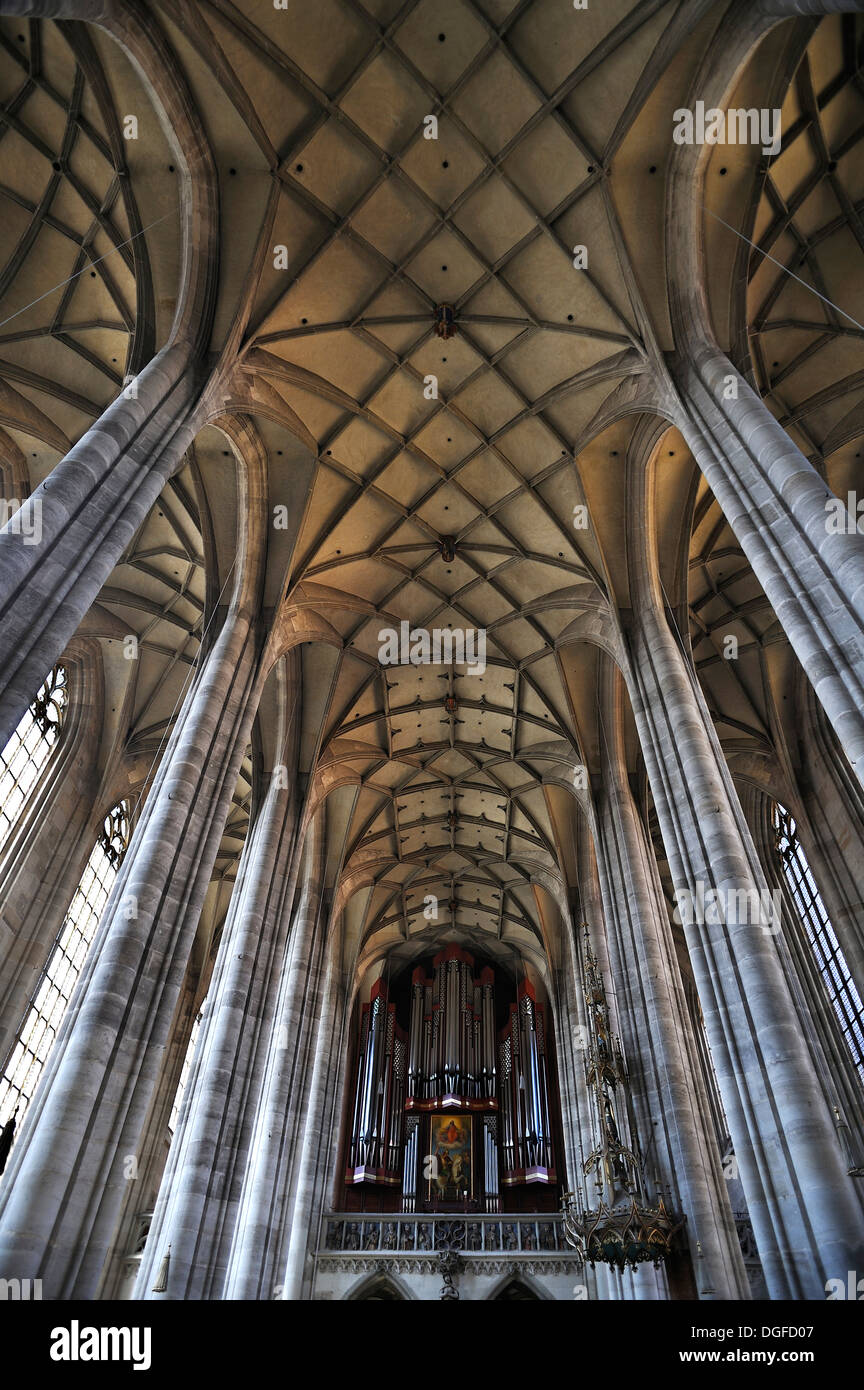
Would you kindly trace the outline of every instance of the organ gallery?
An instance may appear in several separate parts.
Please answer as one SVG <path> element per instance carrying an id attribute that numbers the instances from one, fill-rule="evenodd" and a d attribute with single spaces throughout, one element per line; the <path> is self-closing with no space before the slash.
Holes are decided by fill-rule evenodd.
<path id="1" fill-rule="evenodd" d="M 400 1185 L 402 1211 L 459 1209 L 494 1212 L 507 1206 L 507 1189 L 530 1184 L 556 1185 L 551 1107 L 556 1105 L 544 1009 L 528 980 L 521 980 L 509 1005 L 504 979 L 496 989 L 495 971 L 487 965 L 475 975 L 475 958 L 451 944 L 433 958 L 428 976 L 423 965 L 411 971 L 407 1029 L 399 1025 L 396 1004 L 388 1002 L 388 985 L 380 977 L 372 987 L 370 1001 L 362 1007 L 352 1126 L 346 1184 Z M 508 1012 L 505 1026 L 497 1027 L 499 999 Z"/>

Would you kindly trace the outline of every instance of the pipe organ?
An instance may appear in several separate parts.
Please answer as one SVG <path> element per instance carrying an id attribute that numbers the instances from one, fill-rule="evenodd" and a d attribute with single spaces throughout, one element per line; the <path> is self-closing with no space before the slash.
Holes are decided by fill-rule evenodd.
<path id="1" fill-rule="evenodd" d="M 555 1182 L 547 1077 L 545 1015 L 543 1005 L 537 1002 L 530 984 L 524 980 L 518 988 L 517 1001 L 510 1006 L 510 1020 L 502 1035 L 500 1047 L 500 1102 L 503 1184 L 508 1185 L 524 1181 Z"/>
<path id="2" fill-rule="evenodd" d="M 487 965 L 476 972 L 473 957 L 452 943 L 439 952 L 428 966 L 414 968 L 408 985 L 398 982 L 391 999 L 385 980 L 377 980 L 361 1013 L 345 1177 L 348 1185 L 369 1184 L 401 1191 L 401 1210 L 435 1209 L 500 1210 L 500 1190 L 534 1183 L 556 1184 L 545 1010 L 527 979 L 521 981 L 512 1000 L 512 988 L 499 979 L 496 999 L 496 973 Z M 510 1000 L 504 1028 L 499 1028 L 509 992 Z"/>
<path id="3" fill-rule="evenodd" d="M 395 1006 L 387 1001 L 386 984 L 379 979 L 373 987 L 369 1004 L 363 1005 L 350 1161 L 350 1181 L 355 1182 L 369 1181 L 398 1186 L 401 1179 L 403 1122 L 406 1070 L 406 1043 L 404 1031 L 397 1025 Z"/>
<path id="4" fill-rule="evenodd" d="M 473 958 L 451 945 L 433 959 L 433 976 L 428 979 L 422 966 L 413 971 L 412 985 L 407 1106 L 412 1109 L 459 1106 L 482 1110 L 494 1098 L 496 1077 L 495 1044 L 494 973 L 488 966 L 482 970 L 478 980 L 473 979 Z"/>

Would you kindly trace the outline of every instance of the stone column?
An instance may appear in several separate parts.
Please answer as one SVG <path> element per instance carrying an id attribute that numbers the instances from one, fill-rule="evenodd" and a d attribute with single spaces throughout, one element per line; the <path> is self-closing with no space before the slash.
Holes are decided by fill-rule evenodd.
<path id="1" fill-rule="evenodd" d="M 261 705 L 271 706 L 271 729 L 261 732 L 268 745 L 264 775 L 266 790 L 245 846 L 215 966 L 205 1014 L 136 1287 L 137 1298 L 197 1299 L 221 1296 L 227 1256 L 219 1251 L 230 1239 L 236 1217 L 237 1193 L 249 1144 L 250 1111 L 257 1101 L 261 1054 L 272 1027 L 276 982 L 285 951 L 292 881 L 290 872 L 296 832 L 296 761 L 299 712 L 299 671 L 296 659 L 278 661 Z M 166 1292 L 153 1294 L 154 1275 L 170 1245 L 170 1264 Z"/>
<path id="2" fill-rule="evenodd" d="M 597 1142 L 596 1119 L 586 1077 L 587 1014 L 583 990 L 582 945 L 579 923 L 588 922 L 592 935 L 592 944 L 598 957 L 605 957 L 604 913 L 597 878 L 597 872 L 588 821 L 574 806 L 574 815 L 579 818 L 575 831 L 578 896 L 564 946 L 563 978 L 556 1013 L 559 1017 L 556 1035 L 568 1189 L 576 1193 L 581 1202 L 590 1204 L 594 1189 L 586 1184 L 583 1164 Z M 588 1299 L 609 1300 L 621 1296 L 621 1289 L 610 1266 L 599 1264 L 593 1270 L 586 1264 L 576 1275 L 574 1283 L 585 1286 Z M 616 1018 L 614 982 L 607 974 L 607 995 L 612 1016 Z"/>
<path id="3" fill-rule="evenodd" d="M 224 1297 L 228 1299 L 270 1299 L 283 1280 L 286 1244 L 292 1237 L 297 1189 L 301 1181 L 302 1157 L 307 1133 L 316 1133 L 315 1108 L 310 1094 L 317 1055 L 322 1048 L 339 1066 L 343 1059 L 333 1036 L 333 1018 L 328 1011 L 326 1025 L 320 1021 L 320 1010 L 333 1010 L 334 981 L 327 965 L 323 900 L 324 844 L 324 808 L 312 818 L 304 843 L 299 901 L 293 917 L 266 1060 L 266 1068 L 250 1149 L 250 1157 L 242 1191 Z M 307 1159 L 314 1169 L 320 1162 L 323 1146 Z M 302 1212 L 296 1217 L 305 1231 Z"/>
<path id="4" fill-rule="evenodd" d="M 596 804 L 595 835 L 598 865 L 608 923 L 611 972 L 626 997 L 622 1020 L 626 1056 L 634 1075 L 634 1094 L 641 1102 L 640 1146 L 650 1156 L 645 1177 L 649 1183 L 655 1166 L 663 1187 L 672 1185 L 672 1204 L 687 1217 L 684 1238 L 689 1244 L 698 1294 L 721 1299 L 748 1299 L 749 1288 L 701 1074 L 697 1047 L 687 1009 L 670 925 L 654 856 L 630 789 L 624 757 L 620 701 L 623 691 L 607 660 L 600 718 L 605 753 Z"/>
<path id="5" fill-rule="evenodd" d="M 584 1196 L 583 1164 L 594 1145 L 591 1110 L 585 1072 L 585 1044 L 587 1021 L 581 982 L 580 944 L 577 918 L 566 924 L 566 938 L 562 943 L 563 962 L 556 983 L 554 1015 L 556 1026 L 556 1050 L 564 1147 L 563 1162 L 568 1188 Z M 585 918 L 594 926 L 597 920 L 595 914 L 589 912 Z"/>
<path id="6" fill-rule="evenodd" d="M 755 903 L 770 902 L 768 888 L 698 682 L 668 624 L 662 604 L 651 522 L 650 455 L 638 436 L 629 452 L 627 506 L 632 616 L 628 638 L 627 681 L 670 871 L 683 911 L 685 935 L 747 1203 L 772 1298 L 824 1298 L 826 1279 L 862 1266 L 864 1244 L 861 1215 L 778 956 L 770 921 L 753 921 Z"/>
<path id="7" fill-rule="evenodd" d="M 801 763 L 796 779 L 804 816 L 796 815 L 802 842 L 840 945 L 860 994 L 864 997 L 864 801 L 864 792 L 844 757 L 824 713 L 808 685 L 803 705 L 800 743 Z"/>
<path id="8" fill-rule="evenodd" d="M 807 1042 L 824 1095 L 836 1125 L 847 1130 L 848 1144 L 857 1156 L 864 1138 L 864 1095 L 859 1074 L 840 1028 L 794 898 L 777 859 L 769 798 L 751 785 L 742 788 L 742 804 L 769 886 L 782 903 L 782 933 L 775 938 L 779 954 L 797 1010 L 801 1031 Z M 864 1191 L 856 1184 L 855 1193 L 864 1206 Z"/>
<path id="9" fill-rule="evenodd" d="M 704 181 L 710 147 L 680 145 L 676 148 L 669 174 L 667 270 L 675 352 L 668 361 L 670 380 L 668 415 L 682 432 L 829 717 L 859 780 L 864 781 L 864 535 L 831 533 L 825 505 L 835 496 L 715 340 L 707 292 L 708 270 L 704 261 Z M 758 42 L 783 15 L 824 13 L 840 7 L 823 0 L 741 0 L 718 29 L 695 78 L 690 94 L 710 107 L 723 107 Z M 786 92 L 766 93 L 766 105 L 779 107 Z"/>
<path id="10" fill-rule="evenodd" d="M 3 0 L 4 13 L 92 20 L 110 34 L 142 73 L 177 155 L 183 251 L 177 310 L 168 342 L 32 494 L 25 506 L 41 509 L 41 540 L 27 545 L 11 523 L 0 531 L 0 744 L 5 743 L 46 673 L 56 661 L 170 477 L 177 470 L 196 429 L 195 413 L 209 370 L 205 361 L 218 277 L 218 191 L 215 164 L 182 71 L 154 15 L 143 7 L 122 4 L 117 0 Z"/>
<path id="11" fill-rule="evenodd" d="M 99 926 L 95 940 L 18 1141 L 0 1193 L 0 1267 L 43 1279 L 47 1297 L 92 1297 L 124 1192 L 124 1158 L 134 1156 L 171 1024 L 197 922 L 251 726 L 260 637 L 249 617 L 231 614 L 198 679 L 168 749 Z"/>
<path id="12" fill-rule="evenodd" d="M 831 1122 L 770 934 L 753 921 L 740 921 L 727 904 L 758 901 L 768 890 L 726 770 L 700 691 L 661 615 L 644 611 L 631 636 L 633 706 L 675 889 L 687 891 L 696 911 L 684 913 L 686 938 L 749 1211 L 769 1289 L 774 1298 L 824 1298 L 825 1281 L 844 1269 L 857 1268 L 864 1254 L 860 1214 L 845 1172 Z M 719 894 L 720 912 L 700 911 L 698 905 L 710 891 Z"/>
<path id="13" fill-rule="evenodd" d="M 253 433 L 241 424 L 237 433 L 248 454 L 240 458 L 238 570 L 233 600 L 178 718 L 106 908 L 0 1190 L 0 1268 L 20 1277 L 41 1277 L 47 1298 L 93 1297 L 122 1202 L 129 1160 L 135 1157 L 181 989 L 197 923 L 257 705 L 264 631 L 258 616 L 266 550 L 267 500 L 266 460 Z"/>
<path id="14" fill-rule="evenodd" d="M 282 1296 L 286 1301 L 308 1298 L 312 1273 L 313 1246 L 318 1230 L 328 1187 L 333 1188 L 335 1165 L 321 1163 L 321 1156 L 328 1152 L 327 1137 L 334 1137 L 338 1129 L 338 1102 L 345 1084 L 346 1066 L 345 1031 L 347 1020 L 347 995 L 341 970 L 342 934 L 332 931 L 326 944 L 319 1004 L 319 1020 L 309 1067 L 310 1083 L 301 1143 L 297 1147 L 296 1185 L 289 1221 L 284 1229 L 284 1282 Z"/>
<path id="15" fill-rule="evenodd" d="M 817 694 L 859 779 L 864 781 L 864 535 L 831 532 L 826 504 L 835 496 L 764 405 L 717 347 L 689 342 L 676 370 L 681 402 L 671 412 L 724 513 Z M 730 382 L 738 397 L 724 398 Z"/>
<path id="16" fill-rule="evenodd" d="M 606 905 L 602 894 L 596 857 L 585 854 L 581 857 L 583 879 L 580 890 L 591 935 L 591 947 L 604 983 L 611 1027 L 614 1035 L 624 1038 L 624 1011 L 627 1006 L 624 996 L 619 1002 L 618 983 L 610 957 Z M 665 1270 L 655 1271 L 652 1266 L 646 1278 L 638 1278 L 642 1271 L 618 1270 L 613 1266 L 600 1263 L 595 1268 L 597 1298 L 610 1301 L 641 1301 L 645 1299 L 668 1298 L 668 1284 Z M 600 1137 L 595 1105 L 589 1099 L 587 1109 L 588 1154 L 595 1147 Z M 596 1195 L 593 1177 L 583 1178 L 583 1188 L 588 1206 L 595 1205 Z M 576 943 L 581 994 L 584 969 L 582 954 L 583 948 L 581 939 Z M 581 1280 L 585 1283 L 589 1269 L 583 1269 Z M 631 1059 L 636 1066 L 639 1062 L 638 1051 Z M 628 1120 L 632 1122 L 633 1117 L 629 1104 L 627 1110 Z M 631 1064 L 625 1055 L 625 1067 Z"/>
<path id="17" fill-rule="evenodd" d="M 191 962 L 180 998 L 168 1046 L 164 1049 L 162 1066 L 138 1147 L 137 1177 L 127 1184 L 127 1190 L 97 1294 L 99 1300 L 131 1300 L 143 1253 L 140 1237 L 142 1221 L 148 1213 L 152 1219 L 167 1159 L 166 1144 L 170 1139 L 169 1123 L 198 1008 L 206 993 L 209 962 L 203 970 Z"/>

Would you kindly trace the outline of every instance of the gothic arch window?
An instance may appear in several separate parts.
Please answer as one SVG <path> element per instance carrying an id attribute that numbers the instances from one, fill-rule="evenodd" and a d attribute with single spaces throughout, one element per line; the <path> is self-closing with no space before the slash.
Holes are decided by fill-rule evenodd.
<path id="1" fill-rule="evenodd" d="M 33 1094 L 81 970 L 128 844 L 130 832 L 128 804 L 122 800 L 107 815 L 24 1016 L 24 1020 L 0 1081 L 0 1123 L 4 1123 L 18 1108 L 18 1125 Z"/>
<path id="2" fill-rule="evenodd" d="M 780 803 L 774 803 L 773 822 L 777 849 L 786 883 L 791 893 L 845 1040 L 861 1078 L 864 1083 L 864 1006 L 834 931 L 798 836 L 796 824 L 790 813 Z"/>
<path id="3" fill-rule="evenodd" d="M 60 737 L 68 705 L 67 670 L 59 663 L 49 673 L 0 755 L 0 848 L 4 844 L 16 824 L 25 804 L 38 781 Z"/>

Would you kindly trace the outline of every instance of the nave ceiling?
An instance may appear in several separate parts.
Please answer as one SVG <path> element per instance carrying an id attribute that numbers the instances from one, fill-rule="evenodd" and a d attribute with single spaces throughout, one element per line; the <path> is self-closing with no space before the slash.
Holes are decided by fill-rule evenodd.
<path id="1" fill-rule="evenodd" d="M 604 666 L 629 609 L 625 507 L 627 459 L 640 423 L 658 407 L 651 383 L 671 349 L 666 191 L 673 121 L 722 22 L 723 4 L 619 0 L 576 13 L 554 0 L 321 1 L 317 4 L 177 0 L 151 8 L 183 65 L 219 171 L 221 230 L 211 351 L 219 375 L 207 424 L 86 620 L 101 643 L 126 758 L 152 758 L 164 741 L 209 618 L 230 580 L 238 494 L 233 444 L 218 422 L 225 411 L 243 413 L 264 443 L 270 506 L 288 508 L 288 530 L 272 531 L 264 598 L 287 642 L 303 641 L 301 770 L 313 800 L 328 796 L 328 860 L 335 898 L 364 961 L 430 932 L 423 899 L 435 894 L 460 940 L 497 942 L 541 962 L 577 879 L 577 764 L 595 773 L 605 749 L 597 702 Z M 104 32 L 3 18 L 0 28 L 0 191 L 4 206 L 0 292 L 0 434 L 7 480 L 34 487 L 167 334 L 177 300 L 182 199 L 176 159 L 136 71 Z M 759 105 L 755 93 L 782 89 L 784 148 L 771 162 L 751 148 L 714 149 L 706 163 L 703 230 L 716 331 L 797 443 L 840 495 L 860 477 L 864 332 L 786 273 L 863 319 L 861 16 L 780 24 L 763 42 L 730 100 Z M 775 767 L 777 743 L 795 746 L 794 661 L 775 617 L 678 432 L 659 437 L 654 472 L 659 568 L 727 753 Z M 413 627 L 486 630 L 486 668 L 379 665 L 380 631 L 406 621 Z M 235 873 L 249 809 L 250 755 L 218 864 L 222 879 Z M 125 632 L 138 635 L 141 655 L 133 675 L 107 651 Z M 629 724 L 630 772 L 639 787 L 643 771 Z M 453 336 L 435 332 L 440 305 L 452 311 Z M 127 114 L 138 114 L 138 140 L 122 138 Z M 588 247 L 588 268 L 573 268 L 575 246 Z M 736 662 L 722 655 L 729 633 L 740 645 Z"/>

